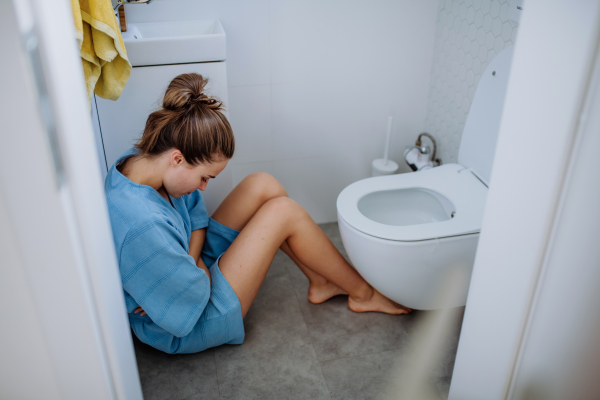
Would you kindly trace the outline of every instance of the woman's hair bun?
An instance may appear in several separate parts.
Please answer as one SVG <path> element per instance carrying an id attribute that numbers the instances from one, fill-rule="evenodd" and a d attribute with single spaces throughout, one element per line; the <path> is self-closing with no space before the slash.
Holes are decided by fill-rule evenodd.
<path id="1" fill-rule="evenodd" d="M 211 162 L 219 155 L 229 159 L 233 156 L 235 145 L 235 140 L 232 129 L 226 117 L 223 113 L 223 102 L 209 96 L 203 92 L 208 80 L 197 73 L 189 73 L 176 76 L 168 86 L 162 102 L 163 107 L 151 113 L 148 118 L 142 136 L 134 146 L 143 154 L 149 156 L 155 156 L 174 149 L 180 150 L 186 161 L 194 166 L 200 163 Z"/>
<path id="2" fill-rule="evenodd" d="M 182 111 L 187 110 L 193 106 L 202 105 L 212 109 L 219 110 L 222 108 L 222 103 L 216 99 L 208 96 L 203 91 L 208 81 L 209 80 L 196 73 L 187 73 L 178 76 L 172 80 L 167 89 L 163 101 L 163 108 L 174 111 Z"/>

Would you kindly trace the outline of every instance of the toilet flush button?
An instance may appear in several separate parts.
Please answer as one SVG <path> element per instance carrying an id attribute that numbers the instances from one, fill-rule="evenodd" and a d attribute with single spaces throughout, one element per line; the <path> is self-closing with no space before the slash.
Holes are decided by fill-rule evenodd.
<path id="1" fill-rule="evenodd" d="M 524 0 L 510 0 L 509 6 L 508 19 L 518 23 L 520 22 L 520 18 L 523 10 L 523 6 Z"/>

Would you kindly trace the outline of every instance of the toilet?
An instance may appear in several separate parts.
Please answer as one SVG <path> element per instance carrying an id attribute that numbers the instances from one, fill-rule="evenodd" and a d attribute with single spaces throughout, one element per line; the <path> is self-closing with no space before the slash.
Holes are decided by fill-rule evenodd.
<path id="1" fill-rule="evenodd" d="M 343 243 L 351 262 L 360 274 L 375 288 L 389 298 L 407 307 L 425 310 L 464 306 L 473 265 L 485 206 L 494 155 L 513 53 L 513 45 L 499 53 L 490 63 L 483 74 L 476 91 L 463 132 L 457 163 L 409 173 L 368 178 L 351 184 L 340 193 L 337 200 L 338 224 Z M 455 295 L 450 299 L 440 296 L 445 281 L 451 275 L 458 276 L 459 282 L 455 282 Z"/>

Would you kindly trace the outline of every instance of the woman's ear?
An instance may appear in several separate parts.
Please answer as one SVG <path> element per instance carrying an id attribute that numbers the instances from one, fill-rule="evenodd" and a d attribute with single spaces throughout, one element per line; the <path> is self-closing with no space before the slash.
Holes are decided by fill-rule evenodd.
<path id="1" fill-rule="evenodd" d="M 174 166 L 182 164 L 185 159 L 184 158 L 182 154 L 179 150 L 176 149 L 172 151 L 171 156 L 171 165 Z"/>

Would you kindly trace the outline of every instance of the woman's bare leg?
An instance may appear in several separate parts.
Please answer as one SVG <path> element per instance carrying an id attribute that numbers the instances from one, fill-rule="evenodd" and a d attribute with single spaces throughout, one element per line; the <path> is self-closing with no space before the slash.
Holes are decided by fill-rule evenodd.
<path id="1" fill-rule="evenodd" d="M 323 232 L 310 217 L 306 211 L 294 201 L 286 197 L 279 197 L 268 201 L 260 208 L 241 231 L 230 247 L 222 256 L 219 262 L 220 270 L 228 281 L 239 298 L 244 317 L 257 294 L 278 248 L 286 241 L 292 251 L 304 266 L 340 287 L 349 294 L 349 308 L 356 312 L 374 311 L 395 314 L 402 314 L 411 311 L 396 304 L 372 288 L 347 262 Z"/>
<path id="2" fill-rule="evenodd" d="M 217 222 L 240 231 L 245 227 L 248 222 L 265 202 L 278 197 L 287 197 L 287 193 L 281 184 L 273 177 L 265 173 L 255 173 L 249 175 L 233 189 L 212 216 Z M 280 249 L 290 257 L 309 280 L 308 300 L 316 304 L 321 303 L 334 296 L 347 293 L 336 285 L 303 265 L 290 249 L 287 242 L 283 242 Z"/>
<path id="3" fill-rule="evenodd" d="M 347 295 L 348 293 L 344 290 L 328 280 L 304 266 L 289 247 L 286 240 L 280 248 L 283 252 L 289 256 L 309 280 L 308 298 L 311 303 L 319 304 L 337 295 Z"/>

